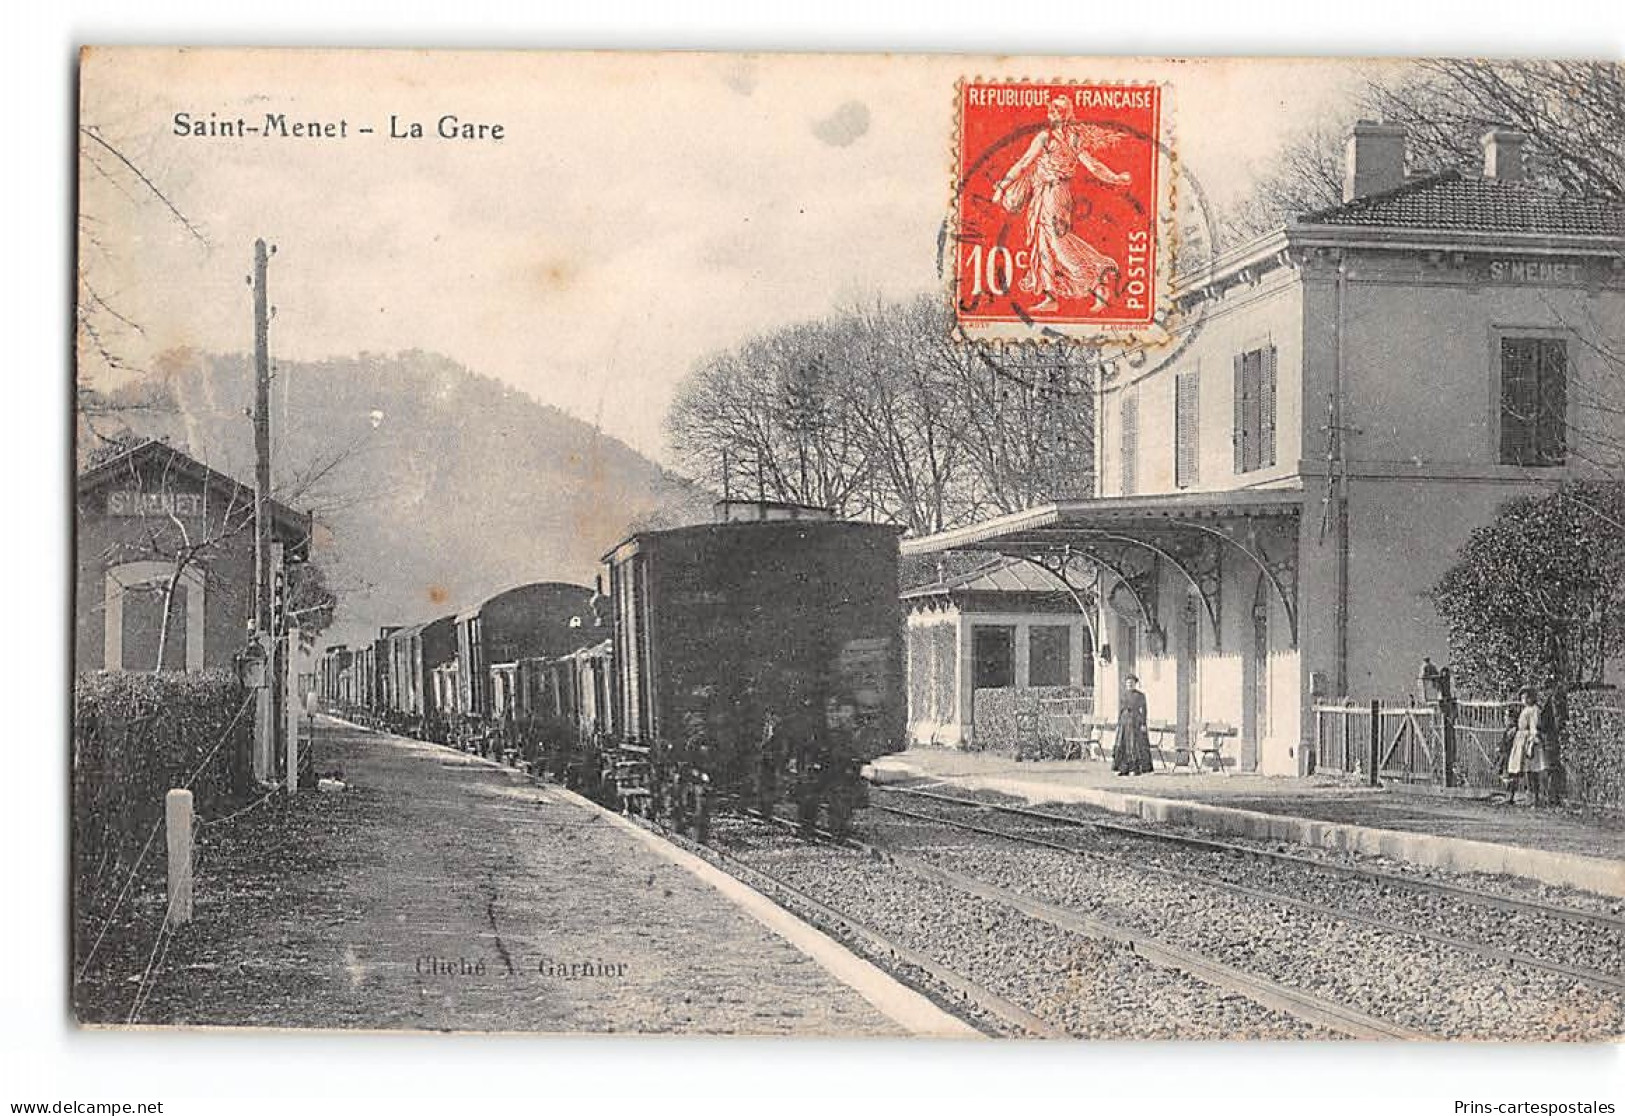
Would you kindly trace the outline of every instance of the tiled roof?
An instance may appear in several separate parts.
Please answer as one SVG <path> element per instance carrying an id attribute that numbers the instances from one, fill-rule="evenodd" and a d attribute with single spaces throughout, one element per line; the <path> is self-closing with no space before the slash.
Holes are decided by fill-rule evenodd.
<path id="1" fill-rule="evenodd" d="M 1526 182 L 1506 182 L 1452 171 L 1412 181 L 1403 186 L 1298 217 L 1297 224 L 1537 234 L 1625 236 L 1625 205 L 1592 198 L 1563 196 Z"/>
<path id="2" fill-rule="evenodd" d="M 965 573 L 950 577 L 936 583 L 907 590 L 900 595 L 905 599 L 962 592 L 1042 593 L 1066 592 L 1066 588 L 1055 576 L 1026 561 L 1001 559 L 996 562 Z"/>

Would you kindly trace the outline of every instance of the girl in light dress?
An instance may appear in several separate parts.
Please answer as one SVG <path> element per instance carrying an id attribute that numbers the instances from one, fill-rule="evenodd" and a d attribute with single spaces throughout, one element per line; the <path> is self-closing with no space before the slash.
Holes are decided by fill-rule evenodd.
<path id="1" fill-rule="evenodd" d="M 1506 773 L 1508 781 L 1508 804 L 1514 804 L 1520 783 L 1528 781 L 1532 805 L 1541 802 L 1541 781 L 1547 766 L 1546 751 L 1539 727 L 1540 711 L 1537 691 L 1532 687 L 1525 687 L 1520 693 L 1523 704 L 1518 714 L 1517 727 L 1506 763 Z"/>

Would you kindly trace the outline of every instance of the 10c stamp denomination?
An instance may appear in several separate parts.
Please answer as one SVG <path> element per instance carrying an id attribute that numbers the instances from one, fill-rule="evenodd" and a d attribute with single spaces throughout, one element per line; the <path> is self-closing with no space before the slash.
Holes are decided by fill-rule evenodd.
<path id="1" fill-rule="evenodd" d="M 1166 252 L 1168 145 L 1163 141 L 1165 88 L 1157 84 L 1104 84 L 977 80 L 960 83 L 952 284 L 956 323 L 969 336 L 986 339 L 1058 337 L 1134 340 L 1153 329 L 1165 280 L 1159 263 Z"/>

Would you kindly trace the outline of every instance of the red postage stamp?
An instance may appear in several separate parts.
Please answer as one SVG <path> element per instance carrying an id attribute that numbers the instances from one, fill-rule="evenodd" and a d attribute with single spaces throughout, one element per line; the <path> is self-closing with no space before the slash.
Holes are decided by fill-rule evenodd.
<path id="1" fill-rule="evenodd" d="M 1163 137 L 1164 87 L 1154 84 L 977 81 L 962 82 L 959 91 L 958 180 L 955 201 L 953 287 L 956 321 L 968 335 L 982 339 L 1059 337 L 1141 340 L 1157 320 L 1164 279 L 1159 261 L 1164 249 L 1164 192 L 1169 174 Z"/>

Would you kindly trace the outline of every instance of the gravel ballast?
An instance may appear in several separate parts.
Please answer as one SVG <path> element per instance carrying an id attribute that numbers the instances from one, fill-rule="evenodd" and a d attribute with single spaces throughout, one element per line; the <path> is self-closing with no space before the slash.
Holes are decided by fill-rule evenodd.
<path id="1" fill-rule="evenodd" d="M 746 822 L 719 822 L 712 837 L 729 855 L 850 916 L 874 930 L 927 956 L 1077 1037 L 1105 1039 L 1226 1039 L 1271 1038 L 1327 1039 L 1342 1037 L 1137 955 L 1131 947 L 1074 933 L 850 849 L 811 844 Z"/>
<path id="2" fill-rule="evenodd" d="M 1413 935 L 1407 936 L 1146 871 L 1143 845 L 1109 855 L 1076 856 L 872 811 L 864 820 L 864 836 L 878 844 L 1002 887 L 1121 925 L 1174 945 L 1202 952 L 1250 972 L 1333 1000 L 1382 1019 L 1441 1037 L 1509 1041 L 1609 1041 L 1625 1033 L 1625 1007 L 1617 994 L 1535 968 L 1501 962 Z M 1364 882 L 1322 878 L 1316 900 L 1327 903 L 1338 886 L 1370 887 Z M 1344 895 L 1362 915 L 1376 913 L 1359 895 Z M 1228 869 L 1232 878 L 1256 862 L 1235 858 Z M 1249 886 L 1269 887 L 1269 878 L 1254 878 Z M 1057 831 L 1045 828 L 1043 837 L 1054 840 Z M 1491 911 L 1508 921 L 1521 916 Z M 979 812 L 974 824 L 989 824 Z"/>

